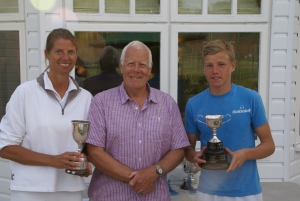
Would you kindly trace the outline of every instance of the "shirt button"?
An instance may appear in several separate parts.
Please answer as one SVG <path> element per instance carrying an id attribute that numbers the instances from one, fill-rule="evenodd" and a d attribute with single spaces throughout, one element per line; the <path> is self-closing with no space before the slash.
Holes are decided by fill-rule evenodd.
<path id="1" fill-rule="evenodd" d="M 139 144 L 141 144 L 141 142 L 143 141 L 139 140 Z"/>
<path id="2" fill-rule="evenodd" d="M 138 108 L 139 107 L 135 107 L 136 111 Z"/>
<path id="3" fill-rule="evenodd" d="M 139 161 L 141 161 L 141 158 L 139 158 Z"/>
<path id="4" fill-rule="evenodd" d="M 138 125 L 139 126 L 141 126 L 140 122 Z"/>

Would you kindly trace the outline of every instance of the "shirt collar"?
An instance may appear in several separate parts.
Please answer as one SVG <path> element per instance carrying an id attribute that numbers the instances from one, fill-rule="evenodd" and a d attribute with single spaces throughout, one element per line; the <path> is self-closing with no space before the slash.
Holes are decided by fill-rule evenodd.
<path id="1" fill-rule="evenodd" d="M 50 90 L 56 92 L 50 79 L 47 72 L 45 72 L 44 75 L 44 80 L 45 88 L 46 90 Z M 67 93 L 73 90 L 77 90 L 77 88 L 76 86 L 73 82 L 69 76 L 69 83 L 68 88 L 66 92 Z"/>
<path id="2" fill-rule="evenodd" d="M 157 100 L 157 95 L 155 91 L 155 89 L 151 88 L 149 84 L 147 82 L 147 87 L 149 90 L 149 94 L 147 98 L 147 102 L 149 103 L 151 101 L 155 103 L 159 102 Z M 131 99 L 128 95 L 124 87 L 124 82 L 122 82 L 122 84 L 120 86 L 121 103 L 122 104 L 126 103 L 127 100 L 131 100 Z"/>

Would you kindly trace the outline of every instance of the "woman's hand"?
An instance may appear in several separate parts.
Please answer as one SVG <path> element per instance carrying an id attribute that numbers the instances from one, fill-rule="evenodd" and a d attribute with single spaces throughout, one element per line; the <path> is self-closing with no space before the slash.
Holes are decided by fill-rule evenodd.
<path id="1" fill-rule="evenodd" d="M 74 152 L 66 152 L 64 153 L 59 155 L 53 156 L 53 159 L 51 163 L 51 166 L 57 168 L 61 169 L 65 168 L 70 170 L 74 170 L 81 165 L 77 162 L 81 162 L 82 155 L 80 153 Z"/>

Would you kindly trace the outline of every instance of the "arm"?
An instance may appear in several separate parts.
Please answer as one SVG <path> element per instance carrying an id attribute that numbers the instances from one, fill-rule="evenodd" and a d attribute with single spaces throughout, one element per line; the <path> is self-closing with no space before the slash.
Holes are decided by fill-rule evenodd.
<path id="1" fill-rule="evenodd" d="M 203 153 L 206 148 L 205 146 L 200 152 L 195 151 L 195 147 L 197 138 L 197 135 L 195 134 L 186 133 L 188 134 L 188 138 L 190 143 L 190 146 L 187 147 L 185 151 L 185 156 L 188 161 L 193 162 L 197 169 L 197 170 L 201 170 L 200 165 L 202 163 L 206 163 L 206 161 L 202 159 L 203 157 Z"/>
<path id="2" fill-rule="evenodd" d="M 244 162 L 246 160 L 252 160 L 261 159 L 266 157 L 274 153 L 275 149 L 275 145 L 271 134 L 270 128 L 268 123 L 266 123 L 254 129 L 259 138 L 261 142 L 259 145 L 253 148 L 247 148 L 232 152 L 227 148 L 225 148 L 226 150 L 232 158 L 232 161 L 227 171 L 228 172 L 240 167 Z"/>
<path id="3" fill-rule="evenodd" d="M 129 176 L 133 171 L 132 169 L 116 160 L 104 150 L 104 148 L 96 146 L 91 144 L 87 144 L 88 160 L 100 171 L 106 175 L 110 177 L 119 181 L 126 182 L 130 182 L 130 180 Z"/>
<path id="4" fill-rule="evenodd" d="M 82 157 L 79 153 L 75 152 L 66 152 L 62 154 L 58 155 L 50 155 L 38 153 L 25 148 L 19 145 L 9 145 L 0 150 L 0 157 L 8 159 L 19 163 L 24 165 L 41 166 L 48 166 L 56 168 L 66 168 L 74 170 L 79 165 L 74 162 L 80 162 L 80 157 Z"/>
<path id="5" fill-rule="evenodd" d="M 139 170 L 132 175 L 133 179 L 129 183 L 136 191 L 140 193 L 147 194 L 151 192 L 154 188 L 154 184 L 155 180 L 159 177 L 157 173 L 156 174 L 156 170 L 155 166 L 150 166 L 150 167 Z M 161 160 L 157 162 L 157 166 L 158 165 L 163 169 L 163 173 L 166 174 L 174 169 L 181 162 L 182 162 L 184 155 L 184 149 L 182 148 L 178 149 L 172 150 L 165 155 Z"/>

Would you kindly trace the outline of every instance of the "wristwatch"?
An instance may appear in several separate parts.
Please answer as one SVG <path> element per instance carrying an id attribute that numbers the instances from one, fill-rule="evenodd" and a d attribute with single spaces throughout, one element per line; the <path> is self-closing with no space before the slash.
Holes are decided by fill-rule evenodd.
<path id="1" fill-rule="evenodd" d="M 162 176 L 163 172 L 163 170 L 159 165 L 155 165 L 156 169 L 156 173 L 160 176 Z"/>

